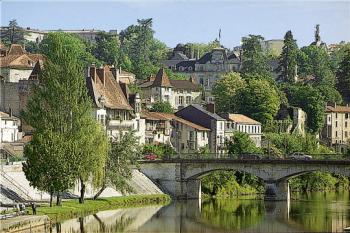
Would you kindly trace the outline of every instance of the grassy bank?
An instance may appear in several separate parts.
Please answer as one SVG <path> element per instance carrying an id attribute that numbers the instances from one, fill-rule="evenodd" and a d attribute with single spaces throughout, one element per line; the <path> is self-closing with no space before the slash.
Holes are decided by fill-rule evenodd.
<path id="1" fill-rule="evenodd" d="M 168 195 L 162 194 L 155 194 L 153 195 L 136 195 L 117 197 L 106 198 L 102 198 L 95 200 L 86 199 L 84 204 L 79 204 L 78 200 L 66 201 L 62 202 L 62 206 L 52 206 L 54 207 L 45 206 L 37 208 L 37 215 L 47 215 L 54 221 L 59 221 L 84 215 L 95 213 L 99 211 L 112 209 L 138 207 L 150 205 L 164 205 L 169 203 L 171 199 Z"/>

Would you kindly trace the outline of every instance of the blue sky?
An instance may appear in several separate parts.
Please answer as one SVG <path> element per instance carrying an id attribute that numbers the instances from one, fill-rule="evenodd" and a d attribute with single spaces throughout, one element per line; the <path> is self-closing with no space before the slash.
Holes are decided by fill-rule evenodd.
<path id="1" fill-rule="evenodd" d="M 155 36 L 169 46 L 174 47 L 177 43 L 196 42 L 209 42 L 218 37 L 218 32 L 221 27 L 221 43 L 229 48 L 239 45 L 242 36 L 250 34 L 261 34 L 267 39 L 282 39 L 287 29 L 292 31 L 300 46 L 307 45 L 313 41 L 315 24 L 320 23 L 321 39 L 327 43 L 335 43 L 342 40 L 350 41 L 350 0 L 342 1 L 320 0 L 289 1 L 285 0 L 276 1 L 226 0 L 213 1 L 187 0 L 148 0 L 112 1 L 31 1 L 1 0 L 1 25 L 7 25 L 9 20 L 16 19 L 21 26 L 42 29 L 73 29 L 92 28 L 106 30 L 115 29 L 119 31 L 134 23 L 141 18 L 153 18 L 153 27 L 156 32 Z"/>

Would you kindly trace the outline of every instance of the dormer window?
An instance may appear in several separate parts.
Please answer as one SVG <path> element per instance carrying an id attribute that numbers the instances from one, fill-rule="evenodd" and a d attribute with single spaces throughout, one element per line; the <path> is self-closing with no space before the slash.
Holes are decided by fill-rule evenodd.
<path id="1" fill-rule="evenodd" d="M 191 71 L 193 70 L 192 67 L 188 67 L 188 70 Z"/>

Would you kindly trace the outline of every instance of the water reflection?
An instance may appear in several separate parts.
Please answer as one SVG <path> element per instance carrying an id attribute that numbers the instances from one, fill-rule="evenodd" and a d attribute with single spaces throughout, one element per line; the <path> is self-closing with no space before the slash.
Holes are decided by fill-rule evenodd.
<path id="1" fill-rule="evenodd" d="M 212 233 L 216 232 L 318 232 L 342 232 L 345 227 L 350 225 L 350 210 L 349 191 L 338 193 L 315 193 L 299 196 L 297 201 L 295 200 L 288 203 L 283 201 L 279 202 L 269 202 L 260 200 L 222 199 L 205 200 L 201 202 L 197 201 L 175 202 L 165 207 L 154 206 L 138 208 L 123 209 L 103 211 L 93 215 L 68 220 L 53 226 L 52 232 L 63 232 L 67 233 L 80 232 L 195 232 Z"/>

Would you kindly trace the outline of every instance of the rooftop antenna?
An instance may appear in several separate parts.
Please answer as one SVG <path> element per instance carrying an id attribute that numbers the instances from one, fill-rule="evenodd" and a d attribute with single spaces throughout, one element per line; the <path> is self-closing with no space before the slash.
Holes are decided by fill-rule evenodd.
<path id="1" fill-rule="evenodd" d="M 221 46 L 221 27 L 219 30 L 219 42 Z"/>

